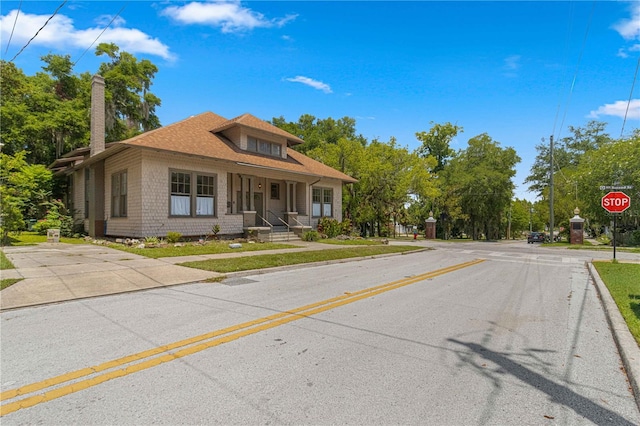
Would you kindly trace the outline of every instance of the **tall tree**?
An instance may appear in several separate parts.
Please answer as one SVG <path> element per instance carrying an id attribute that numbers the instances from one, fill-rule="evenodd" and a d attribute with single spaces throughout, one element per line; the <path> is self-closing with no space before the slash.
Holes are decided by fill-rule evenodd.
<path id="1" fill-rule="evenodd" d="M 42 202 L 46 200 L 50 193 L 52 186 L 52 173 L 42 164 L 28 164 L 26 160 L 26 151 L 21 151 L 13 155 L 0 153 L 0 194 L 1 216 L 0 225 L 2 232 L 2 241 L 6 240 L 8 233 L 24 229 L 24 219 L 40 219 L 43 213 L 38 210 Z"/>
<path id="2" fill-rule="evenodd" d="M 66 152 L 89 144 L 90 115 L 91 73 L 73 74 L 73 65 L 69 56 L 48 54 L 42 57 L 44 71 L 28 77 L 12 63 L 0 60 L 0 88 L 2 95 L 0 137 L 3 152 L 11 155 L 26 150 L 25 160 L 30 163 L 49 164 Z M 107 141 L 121 140 L 160 126 L 155 110 L 161 101 L 148 90 L 157 69 L 149 60 L 139 61 L 127 52 L 120 52 L 116 45 L 111 44 L 98 46 L 97 55 L 107 54 L 112 61 L 99 67 L 106 80 L 106 96 L 109 102 L 107 109 L 110 119 L 107 125 Z"/>
<path id="3" fill-rule="evenodd" d="M 271 124 L 303 139 L 305 143 L 294 148 L 299 152 L 306 153 L 320 146 L 324 143 L 333 144 L 337 144 L 341 138 L 357 141 L 362 145 L 366 145 L 367 141 L 363 136 L 356 134 L 356 121 L 350 117 L 345 117 L 335 120 L 330 117 L 323 119 L 318 119 L 312 115 L 308 114 L 304 114 L 295 122 L 287 122 L 282 116 L 271 119 Z"/>
<path id="4" fill-rule="evenodd" d="M 422 144 L 418 149 L 418 154 L 424 157 L 431 156 L 435 158 L 437 162 L 434 172 L 436 173 L 440 172 L 455 153 L 455 152 L 450 146 L 451 142 L 458 134 L 463 132 L 463 128 L 448 122 L 441 124 L 430 122 L 432 126 L 428 132 L 423 131 L 416 133 L 416 137 Z"/>
<path id="5" fill-rule="evenodd" d="M 624 220 L 630 223 L 635 221 L 635 227 L 640 226 L 640 129 L 636 129 L 631 137 L 615 141 L 602 146 L 596 150 L 592 150 L 586 153 L 575 173 L 575 180 L 579 191 L 580 207 L 584 216 L 600 223 L 608 223 L 612 217 L 601 206 L 601 197 L 606 194 L 607 190 L 600 190 L 601 186 L 617 185 L 632 186 L 633 189 L 623 191 L 632 198 L 631 207 L 622 215 Z"/>
<path id="6" fill-rule="evenodd" d="M 107 141 L 116 141 L 126 139 L 139 133 L 160 127 L 160 122 L 155 113 L 156 107 L 161 105 L 161 100 L 150 91 L 153 79 L 159 68 L 147 59 L 139 60 L 129 52 L 121 51 L 114 43 L 101 43 L 96 47 L 96 56 L 106 55 L 111 61 L 100 65 L 99 72 L 105 79 L 106 89 L 106 113 Z"/>
<path id="7" fill-rule="evenodd" d="M 470 138 L 466 149 L 459 152 L 451 161 L 451 167 L 447 168 L 446 179 L 449 191 L 453 192 L 459 201 L 462 212 L 468 216 L 471 233 L 474 239 L 478 239 L 481 232 L 484 233 L 486 239 L 492 239 L 499 238 L 502 218 L 510 204 L 515 186 L 512 179 L 515 174 L 515 166 L 520 160 L 513 148 L 501 148 L 499 142 L 493 140 L 487 133 Z"/>
<path id="8" fill-rule="evenodd" d="M 604 132 L 606 127 L 606 123 L 595 121 L 589 121 L 585 127 L 577 127 L 569 126 L 570 135 L 565 137 L 554 143 L 554 171 L 562 170 L 571 166 L 575 167 L 579 165 L 582 157 L 585 153 L 600 148 L 611 141 L 610 136 Z M 549 143 L 543 140 L 543 143 L 536 146 L 537 154 L 535 161 L 531 168 L 529 176 L 525 179 L 525 183 L 530 184 L 529 190 L 536 193 L 541 197 L 546 193 L 548 194 L 549 177 L 550 165 L 550 148 Z"/>

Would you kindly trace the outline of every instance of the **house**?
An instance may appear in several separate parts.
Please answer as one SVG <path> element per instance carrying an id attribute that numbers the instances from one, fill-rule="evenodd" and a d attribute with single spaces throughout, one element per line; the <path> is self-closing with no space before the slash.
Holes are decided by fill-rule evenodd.
<path id="1" fill-rule="evenodd" d="M 128 237 L 132 238 L 165 237 L 169 231 L 192 237 L 207 235 L 215 224 L 220 227 L 220 235 L 238 236 L 253 233 L 265 240 L 277 227 L 298 233 L 315 227 L 322 216 L 342 221 L 342 185 L 355 182 L 353 178 L 291 149 L 305 141 L 249 114 L 245 114 L 230 120 L 209 111 L 123 141 L 104 144 L 104 78 L 95 75 L 92 82 L 91 147 L 78 149 L 57 160 L 51 167 L 57 175 L 67 176 L 69 187 L 68 203 L 90 236 Z"/>

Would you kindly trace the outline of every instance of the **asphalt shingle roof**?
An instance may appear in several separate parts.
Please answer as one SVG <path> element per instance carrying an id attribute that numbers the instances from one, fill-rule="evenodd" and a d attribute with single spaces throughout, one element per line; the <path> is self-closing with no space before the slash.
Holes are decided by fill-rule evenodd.
<path id="1" fill-rule="evenodd" d="M 221 132 L 235 126 L 245 126 L 285 137 L 289 142 L 296 143 L 304 142 L 295 136 L 249 114 L 244 114 L 231 120 L 226 119 L 211 112 L 205 112 L 170 125 L 147 132 L 127 140 L 113 144 L 115 145 L 162 150 L 179 154 L 187 154 L 231 162 L 247 164 L 303 174 L 319 176 L 336 179 L 349 183 L 356 182 L 354 178 L 308 157 L 291 149 L 287 149 L 288 158 L 284 159 L 263 155 L 242 150 L 224 136 Z"/>

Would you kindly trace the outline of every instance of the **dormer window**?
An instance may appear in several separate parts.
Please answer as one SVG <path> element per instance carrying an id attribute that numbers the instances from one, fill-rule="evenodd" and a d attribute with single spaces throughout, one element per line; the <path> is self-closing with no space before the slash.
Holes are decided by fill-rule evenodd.
<path id="1" fill-rule="evenodd" d="M 247 139 L 247 150 L 249 151 L 256 152 L 262 154 L 277 157 L 282 157 L 281 145 L 277 143 L 274 143 L 254 138 L 249 136 Z"/>

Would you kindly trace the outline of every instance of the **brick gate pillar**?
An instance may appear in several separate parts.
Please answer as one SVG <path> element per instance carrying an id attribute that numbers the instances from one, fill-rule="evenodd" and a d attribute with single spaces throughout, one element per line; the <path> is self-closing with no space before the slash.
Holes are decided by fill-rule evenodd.
<path id="1" fill-rule="evenodd" d="M 425 220 L 425 238 L 428 239 L 435 239 L 436 237 L 436 219 L 433 218 L 433 212 L 430 212 L 430 214 L 429 218 Z"/>
<path id="2" fill-rule="evenodd" d="M 583 244 L 584 234 L 584 225 L 585 219 L 579 217 L 579 211 L 580 211 L 577 207 L 574 211 L 575 216 L 570 219 L 570 243 L 573 244 L 579 245 Z"/>

